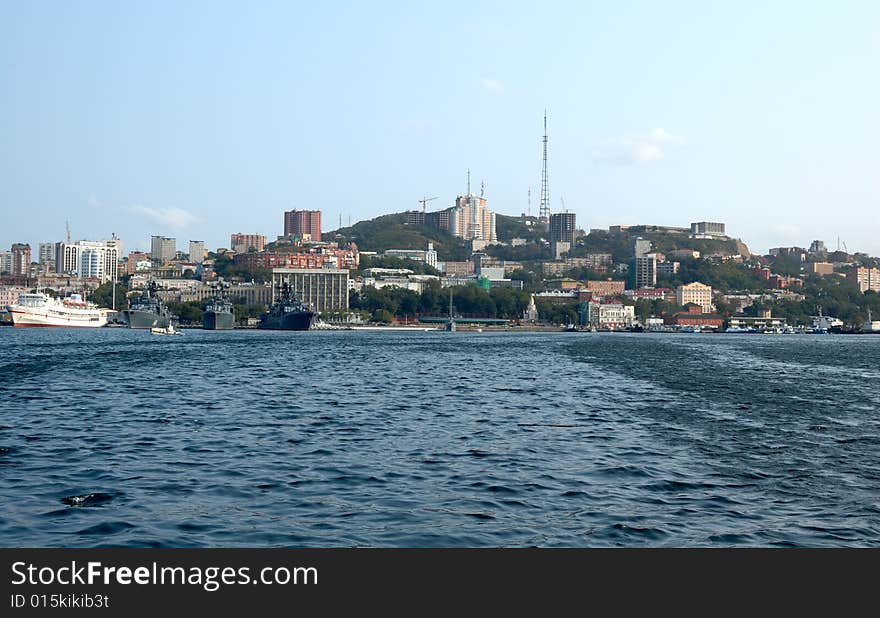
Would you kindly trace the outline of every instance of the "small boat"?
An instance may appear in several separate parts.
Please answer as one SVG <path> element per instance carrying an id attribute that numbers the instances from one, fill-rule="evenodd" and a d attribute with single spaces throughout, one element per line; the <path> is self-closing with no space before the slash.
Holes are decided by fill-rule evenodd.
<path id="1" fill-rule="evenodd" d="M 156 335 L 181 335 L 182 333 L 174 328 L 174 324 L 170 322 L 166 327 L 153 327 L 150 329 L 150 333 Z"/>

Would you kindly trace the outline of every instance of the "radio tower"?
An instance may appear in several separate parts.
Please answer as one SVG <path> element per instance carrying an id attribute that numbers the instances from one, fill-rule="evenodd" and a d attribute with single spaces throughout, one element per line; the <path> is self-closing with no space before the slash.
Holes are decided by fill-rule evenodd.
<path id="1" fill-rule="evenodd" d="M 549 186 L 548 163 L 548 157 L 547 153 L 548 145 L 547 120 L 547 114 L 545 109 L 544 120 L 543 151 L 543 164 L 541 186 L 541 192 L 539 216 L 542 223 L 549 224 L 550 214 L 550 199 Z"/>

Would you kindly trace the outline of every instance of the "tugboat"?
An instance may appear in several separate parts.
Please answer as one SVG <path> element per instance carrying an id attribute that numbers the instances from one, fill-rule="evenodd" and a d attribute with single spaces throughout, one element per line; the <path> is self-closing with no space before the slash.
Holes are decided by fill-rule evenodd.
<path id="1" fill-rule="evenodd" d="M 299 301 L 293 294 L 289 284 L 285 282 L 281 288 L 281 293 L 278 299 L 270 308 L 268 312 L 262 315 L 257 328 L 275 330 L 293 330 L 302 331 L 309 330 L 315 314 Z"/>
<path id="2" fill-rule="evenodd" d="M 167 329 L 175 317 L 157 295 L 158 285 L 152 280 L 144 290 L 141 296 L 131 302 L 129 308 L 122 311 L 123 320 L 130 329 L 149 329 L 156 328 Z"/>
<path id="3" fill-rule="evenodd" d="M 232 303 L 226 298 L 223 291 L 226 285 L 221 282 L 218 286 L 217 294 L 206 306 L 203 316 L 203 329 L 210 330 L 228 330 L 234 328 L 234 311 Z"/>

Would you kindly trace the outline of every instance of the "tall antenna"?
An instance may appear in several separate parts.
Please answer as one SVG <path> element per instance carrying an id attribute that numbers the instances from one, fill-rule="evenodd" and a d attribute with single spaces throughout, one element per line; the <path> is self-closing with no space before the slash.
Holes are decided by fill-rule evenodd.
<path id="1" fill-rule="evenodd" d="M 527 192 L 527 214 L 530 218 L 531 216 L 531 192 L 530 187 Z"/>
<path id="2" fill-rule="evenodd" d="M 550 213 L 550 196 L 549 185 L 548 162 L 548 143 L 547 120 L 547 114 L 545 109 L 544 118 L 543 153 L 543 162 L 541 186 L 540 211 L 539 215 L 542 222 L 549 223 Z"/>
<path id="3" fill-rule="evenodd" d="M 468 168 L 467 173 L 467 195 L 469 196 L 471 192 L 470 187 L 470 171 Z"/>
<path id="4" fill-rule="evenodd" d="M 69 221 L 65 221 L 66 229 L 66 240 L 67 238 L 66 244 L 70 245 L 71 241 L 71 237 L 69 225 Z"/>
<path id="5" fill-rule="evenodd" d="M 481 181 L 481 192 L 480 197 L 482 198 L 484 197 L 485 187 L 485 181 Z"/>

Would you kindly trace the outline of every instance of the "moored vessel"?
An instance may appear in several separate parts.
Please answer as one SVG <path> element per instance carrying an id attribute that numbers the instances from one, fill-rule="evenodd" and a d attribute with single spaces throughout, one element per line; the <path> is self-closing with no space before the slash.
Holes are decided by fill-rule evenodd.
<path id="1" fill-rule="evenodd" d="M 315 314 L 299 301 L 293 294 L 289 284 L 283 283 L 279 297 L 266 313 L 262 315 L 257 328 L 272 330 L 294 330 L 298 331 L 309 330 Z"/>
<path id="2" fill-rule="evenodd" d="M 872 319 L 872 314 L 869 308 L 867 314 L 867 320 L 862 324 L 861 328 L 861 332 L 865 334 L 880 334 L 880 321 Z"/>
<path id="3" fill-rule="evenodd" d="M 172 321 L 174 317 L 163 302 L 158 297 L 157 292 L 158 288 L 154 280 L 146 287 L 141 295 L 130 303 L 130 307 L 122 312 L 123 320 L 129 328 L 136 329 L 167 328 Z"/>
<path id="4" fill-rule="evenodd" d="M 107 317 L 109 310 L 99 308 L 93 303 L 88 302 L 79 294 L 73 294 L 63 299 L 54 298 L 44 293 L 43 292 L 20 294 L 16 303 L 7 306 L 13 325 L 19 327 L 101 327 L 107 324 Z"/>
<path id="5" fill-rule="evenodd" d="M 223 291 L 224 285 L 221 281 L 216 295 L 206 306 L 203 315 L 203 329 L 210 330 L 228 330 L 234 328 L 234 309 L 232 304 L 225 296 Z"/>

